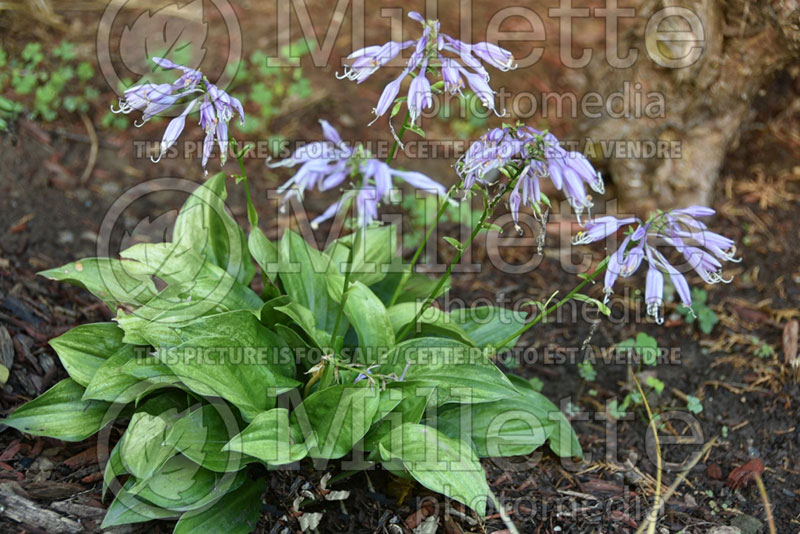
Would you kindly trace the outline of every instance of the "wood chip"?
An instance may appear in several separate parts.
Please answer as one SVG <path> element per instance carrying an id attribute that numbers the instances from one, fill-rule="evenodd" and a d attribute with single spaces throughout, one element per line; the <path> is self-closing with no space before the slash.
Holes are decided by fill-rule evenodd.
<path id="1" fill-rule="evenodd" d="M 723 476 L 722 471 L 719 465 L 715 463 L 710 463 L 706 468 L 706 474 L 710 479 L 715 480 L 722 480 Z"/>
<path id="2" fill-rule="evenodd" d="M 0 363 L 10 370 L 12 367 L 14 360 L 14 347 L 13 342 L 5 326 L 0 326 Z"/>
<path id="3" fill-rule="evenodd" d="M 0 506 L 2 506 L 4 516 L 16 522 L 38 528 L 50 534 L 68 534 L 84 532 L 83 527 L 77 522 L 51 510 L 39 506 L 34 502 L 17 494 L 8 484 L 0 484 Z"/>
<path id="4" fill-rule="evenodd" d="M 24 488 L 30 498 L 35 500 L 50 501 L 65 499 L 86 490 L 86 488 L 78 484 L 70 483 L 46 481 L 36 482 L 23 483 Z"/>
<path id="5" fill-rule="evenodd" d="M 102 508 L 98 508 L 77 503 L 70 501 L 58 501 L 52 503 L 51 507 L 56 510 L 82 519 L 91 518 L 98 518 L 104 516 L 106 512 L 106 510 Z"/>
<path id="6" fill-rule="evenodd" d="M 107 447 L 102 447 L 102 450 L 98 450 L 98 445 L 89 448 L 63 461 L 63 464 L 73 470 L 89 465 L 92 465 L 98 463 L 98 459 L 101 454 L 106 458 L 108 454 Z"/>

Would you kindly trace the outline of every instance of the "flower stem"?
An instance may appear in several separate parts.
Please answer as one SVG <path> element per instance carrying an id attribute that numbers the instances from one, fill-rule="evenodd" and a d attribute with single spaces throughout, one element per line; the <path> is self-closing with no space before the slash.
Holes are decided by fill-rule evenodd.
<path id="1" fill-rule="evenodd" d="M 409 124 L 410 116 L 410 111 L 407 111 L 402 125 L 389 152 L 387 156 L 386 163 L 387 165 L 391 163 L 393 159 L 400 144 L 402 138 Z"/>
<path id="2" fill-rule="evenodd" d="M 341 300 L 332 332 L 331 333 L 330 343 L 331 347 L 335 347 L 336 335 L 340 325 L 349 290 L 352 266 L 355 248 L 359 243 L 359 236 L 365 237 L 363 230 L 360 226 L 357 231 L 349 251 Z M 408 127 L 410 118 L 410 111 L 407 111 L 403 123 L 387 156 L 386 165 L 390 164 L 394 157 L 400 144 L 401 139 Z"/>
<path id="3" fill-rule="evenodd" d="M 443 216 L 452 194 L 456 190 L 458 186 L 451 187 L 443 199 L 439 208 L 435 219 L 429 227 L 424 238 L 417 248 L 411 260 L 410 265 L 405 269 L 389 303 L 389 307 L 395 304 L 403 288 L 412 274 L 414 269 L 434 230 Z"/>
<path id="4" fill-rule="evenodd" d="M 389 306 L 394 305 L 399 296 L 402 289 L 409 279 L 418 260 L 434 229 L 437 225 L 443 215 L 450 197 L 455 188 L 451 188 L 443 200 L 441 206 L 439 207 L 436 219 L 432 225 L 428 228 L 425 238 L 417 248 L 410 264 L 404 271 L 390 301 Z M 403 123 L 390 150 L 386 160 L 386 165 L 390 164 L 393 159 L 400 144 L 402 138 L 409 124 L 410 116 L 410 111 L 407 110 Z"/>
<path id="5" fill-rule="evenodd" d="M 253 144 L 245 144 L 240 151 L 238 143 L 235 139 L 231 139 L 231 143 L 234 147 L 235 154 L 240 168 L 240 175 L 237 176 L 237 182 L 243 182 L 247 202 L 248 220 L 252 228 L 258 226 L 258 215 L 252 200 L 252 198 L 246 173 L 244 166 L 244 156 L 253 148 Z"/>
<path id="6" fill-rule="evenodd" d="M 405 326 L 397 336 L 397 343 L 403 340 L 436 298 L 451 276 L 454 265 L 458 263 L 463 255 L 464 251 L 469 248 L 479 232 L 484 229 L 484 224 L 495 208 L 507 191 L 512 190 L 521 175 L 521 170 L 518 170 L 510 181 L 505 185 L 504 189 L 491 200 L 487 197 L 484 203 L 484 209 L 478 222 L 473 229 L 471 234 L 466 243 L 462 244 L 454 258 L 450 261 L 445 273 L 425 300 L 412 321 Z"/>
<path id="7" fill-rule="evenodd" d="M 573 298 L 573 296 L 590 283 L 601 273 L 607 268 L 608 258 L 605 258 L 592 273 L 588 275 L 574 288 L 563 298 L 539 314 L 536 318 L 522 326 L 521 328 L 498 344 L 497 348 L 502 348 L 506 346 L 525 332 L 540 322 L 551 313 Z"/>
<path id="8" fill-rule="evenodd" d="M 342 295 L 340 305 L 337 314 L 333 329 L 331 333 L 330 344 L 331 348 L 335 346 L 336 337 L 341 321 L 348 295 L 355 248 L 360 245 L 360 238 L 363 234 L 363 230 L 360 226 L 355 235 L 348 254 L 348 258 L 345 270 L 345 275 Z"/>

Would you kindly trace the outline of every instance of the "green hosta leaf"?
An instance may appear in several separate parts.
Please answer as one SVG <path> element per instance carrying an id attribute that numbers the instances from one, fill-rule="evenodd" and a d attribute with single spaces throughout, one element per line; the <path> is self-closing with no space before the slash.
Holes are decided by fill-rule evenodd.
<path id="1" fill-rule="evenodd" d="M 174 431 L 178 426 L 175 421 L 180 423 L 182 415 L 189 410 L 189 404 L 197 401 L 188 393 L 175 389 L 171 389 L 150 397 L 140 405 L 138 409 L 134 419 L 138 419 L 146 415 L 155 418 L 161 419 L 167 423 L 168 434 Z M 114 479 L 128 472 L 122 460 L 122 450 L 125 445 L 125 433 L 110 453 L 103 477 L 103 497 Z M 157 441 L 146 446 L 173 450 L 172 443 L 167 441 Z M 148 425 L 144 424 L 138 430 L 134 430 L 133 435 L 143 431 Z M 135 450 L 136 442 L 128 445 Z M 140 445 L 148 442 L 145 440 L 139 440 Z M 126 453 L 131 454 L 130 450 Z"/>
<path id="2" fill-rule="evenodd" d="M 105 499 L 106 492 L 114 480 L 126 473 L 125 468 L 120 457 L 121 443 L 118 442 L 109 455 L 104 471 L 103 479 L 102 498 Z"/>
<path id="3" fill-rule="evenodd" d="M 164 300 L 158 305 L 165 310 L 157 313 L 155 307 L 138 309 L 132 313 L 119 312 L 115 320 L 125 333 L 124 342 L 131 344 L 158 346 L 174 346 L 179 344 L 184 340 L 177 332 L 190 324 L 203 318 L 203 314 L 198 317 L 195 306 L 181 297 L 174 300 Z M 221 309 L 218 313 L 223 313 L 228 310 Z M 163 293 L 169 292 L 171 288 L 167 288 Z"/>
<path id="4" fill-rule="evenodd" d="M 147 305 L 129 313 L 119 310 L 114 320 L 125 333 L 123 342 L 138 345 L 168 345 L 174 343 L 175 338 L 174 329 L 179 328 L 196 320 L 206 312 L 219 313 L 228 310 L 220 305 L 213 310 L 201 309 L 189 298 L 182 294 L 177 286 L 169 286 L 152 300 Z"/>
<path id="5" fill-rule="evenodd" d="M 425 275 L 413 272 L 399 294 L 396 303 L 421 301 L 428 297 L 435 288 L 438 280 Z M 403 271 L 405 267 L 400 259 L 396 258 L 389 270 L 389 271 L 384 279 L 370 287 L 383 302 L 388 304 L 402 278 Z M 446 293 L 451 288 L 449 279 L 435 296 L 436 298 Z"/>
<path id="6" fill-rule="evenodd" d="M 294 360 L 291 354 L 287 352 L 288 346 L 283 339 L 274 332 L 261 324 L 256 315 L 246 310 L 238 310 L 205 316 L 177 326 L 170 326 L 158 323 L 148 323 L 137 330 L 137 335 L 145 340 L 148 344 L 162 348 L 190 343 L 193 339 L 211 336 L 227 339 L 222 346 L 237 350 L 237 356 L 244 366 L 268 366 L 274 373 L 289 377 L 294 376 L 295 370 Z"/>
<path id="7" fill-rule="evenodd" d="M 273 308 L 277 311 L 290 318 L 302 331 L 306 333 L 309 339 L 318 347 L 324 347 L 328 346 L 330 339 L 330 334 L 323 330 L 318 329 L 316 325 L 317 321 L 312 311 L 300 304 L 295 302 L 288 302 L 287 304 Z"/>
<path id="8" fill-rule="evenodd" d="M 215 335 L 194 338 L 177 347 L 157 350 L 156 354 L 188 388 L 200 395 L 222 397 L 240 409 L 244 418 L 249 421 L 259 413 L 274 406 L 277 385 L 276 380 L 268 365 L 247 362 L 245 349 L 233 338 Z"/>
<path id="9" fill-rule="evenodd" d="M 380 441 L 394 429 L 405 423 L 419 423 L 431 398 L 435 391 L 434 387 L 421 385 L 415 382 L 390 382 L 381 394 L 381 405 L 375 418 L 374 425 L 364 439 L 364 448 L 369 451 L 374 450 Z"/>
<path id="10" fill-rule="evenodd" d="M 276 395 L 281 395 L 299 387 L 304 384 L 299 381 L 289 378 L 279 374 L 275 374 L 274 376 L 276 383 Z"/>
<path id="11" fill-rule="evenodd" d="M 401 382 L 388 382 L 385 387 L 381 392 L 378 409 L 372 420 L 373 425 L 382 420 L 398 407 L 398 405 L 403 401 L 403 391 L 399 388 L 391 386 L 396 385 L 406 385 Z M 431 391 L 432 391 L 432 388 L 427 388 Z"/>
<path id="12" fill-rule="evenodd" d="M 188 410 L 196 402 L 201 399 L 189 391 L 170 388 L 153 396 L 148 398 L 139 404 L 136 411 L 148 413 L 152 415 L 159 415 L 165 412 L 171 412 L 174 410 L 181 411 Z"/>
<path id="13" fill-rule="evenodd" d="M 293 323 L 291 319 L 287 317 L 287 314 L 277 309 L 290 303 L 291 299 L 286 295 L 280 295 L 282 296 L 275 297 L 265 302 L 260 310 L 259 315 L 261 323 L 270 328 L 272 328 L 277 324 L 289 325 Z"/>
<path id="14" fill-rule="evenodd" d="M 305 457 L 308 449 L 304 443 L 293 443 L 291 438 L 289 418 L 289 411 L 283 408 L 275 408 L 258 415 L 243 432 L 236 436 L 225 446 L 224 450 L 245 454 L 258 459 L 272 466 L 278 466 L 298 461 Z"/>
<path id="15" fill-rule="evenodd" d="M 379 396 L 375 388 L 358 385 L 336 385 L 311 393 L 292 413 L 292 425 L 298 427 L 305 441 L 309 446 L 308 455 L 314 458 L 336 459 L 346 455 L 364 436 L 368 431 L 379 406 Z"/>
<path id="16" fill-rule="evenodd" d="M 521 397 L 519 398 L 472 405 L 453 405 L 444 407 L 439 413 L 436 420 L 437 428 L 446 435 L 473 443 L 479 456 L 484 457 L 493 457 L 523 455 L 529 454 L 542 445 L 552 432 L 555 425 L 546 411 Z"/>
<path id="17" fill-rule="evenodd" d="M 379 443 L 379 458 L 384 462 L 398 460 L 419 483 L 431 490 L 448 496 L 476 510 L 481 516 L 485 516 L 486 502 L 489 492 L 483 468 L 471 447 L 463 441 L 451 438 L 431 427 L 419 424 L 404 424 L 394 430 Z"/>
<path id="18" fill-rule="evenodd" d="M 203 405 L 180 418 L 172 427 L 166 441 L 198 465 L 215 472 L 233 472 L 239 470 L 242 465 L 242 456 L 237 452 L 230 452 L 223 449 L 228 442 L 240 429 L 239 422 L 231 409 L 223 402 L 217 402 Z"/>
<path id="19" fill-rule="evenodd" d="M 315 319 L 316 328 L 327 332 L 331 332 L 336 319 L 336 313 L 338 305 L 329 294 L 326 274 L 329 267 L 330 259 L 323 253 L 315 249 L 305 242 L 299 234 L 286 230 L 279 245 L 279 275 L 284 288 L 293 301 L 309 309 L 312 313 Z"/>
<path id="20" fill-rule="evenodd" d="M 191 247 L 192 243 L 160 243 L 154 244 L 145 243 L 135 245 L 121 252 L 121 257 L 135 260 L 143 264 L 140 268 L 172 285 L 179 286 L 180 294 L 194 303 L 198 309 L 197 316 L 203 315 L 219 306 L 229 309 L 255 309 L 261 306 L 262 302 L 258 295 L 245 285 L 237 280 L 234 273 L 230 273 L 210 261 Z M 178 288 L 173 288 L 174 295 Z"/>
<path id="21" fill-rule="evenodd" d="M 124 342 L 134 344 L 167 345 L 173 343 L 176 338 L 174 330 L 183 327 L 207 315 L 227 312 L 230 306 L 239 312 L 249 310 L 256 314 L 264 303 L 253 292 L 247 289 L 254 299 L 243 302 L 230 302 L 225 300 L 226 304 L 201 297 L 199 301 L 194 299 L 191 294 L 185 293 L 183 285 L 177 284 L 169 286 L 143 306 L 130 313 L 119 311 L 115 320 L 125 332 Z M 214 287 L 209 287 L 208 291 L 213 291 Z M 213 280 L 207 280 L 213 285 Z"/>
<path id="22" fill-rule="evenodd" d="M 64 379 L 37 398 L 23 405 L 2 422 L 23 432 L 39 436 L 46 436 L 68 441 L 82 441 L 100 430 L 108 421 L 107 416 L 112 405 L 106 402 L 81 400 L 85 389 L 72 379 Z"/>
<path id="23" fill-rule="evenodd" d="M 123 363 L 119 370 L 120 372 L 140 380 L 144 384 L 142 392 L 135 396 L 136 401 L 160 385 L 166 387 L 166 386 L 178 384 L 180 380 L 169 368 L 154 356 L 150 355 L 143 356 L 137 353 L 134 357 Z"/>
<path id="24" fill-rule="evenodd" d="M 207 316 L 178 329 L 176 333 L 184 343 L 194 338 L 211 334 L 228 338 L 232 346 L 245 348 L 243 355 L 245 365 L 252 365 L 256 363 L 267 366 L 277 374 L 289 377 L 295 376 L 295 367 L 293 358 L 287 356 L 285 350 L 288 346 L 277 334 L 261 324 L 258 318 L 252 312 L 241 310 Z"/>
<path id="25" fill-rule="evenodd" d="M 331 259 L 331 271 L 344 277 L 350 252 L 354 239 L 356 244 L 350 269 L 351 279 L 369 286 L 378 282 L 385 278 L 387 266 L 391 263 L 395 255 L 397 248 L 395 227 L 390 225 L 367 229 L 362 239 L 356 239 L 357 232 L 334 241 L 326 248 L 325 252 Z"/>
<path id="26" fill-rule="evenodd" d="M 241 229 L 225 209 L 225 200 L 227 196 L 225 185 L 225 173 L 219 173 L 195 190 L 184 204 L 176 220 L 173 235 L 173 242 L 188 245 L 210 261 L 236 278 L 241 284 L 248 285 L 256 271 L 248 253 L 246 237 Z"/>
<path id="27" fill-rule="evenodd" d="M 178 455 L 171 458 L 150 478 L 146 480 L 139 480 L 128 490 L 132 493 L 161 508 L 177 511 L 187 511 L 199 509 L 212 503 L 225 493 L 236 488 L 243 479 L 234 473 L 224 474 L 215 473 L 201 467 L 184 456 Z"/>
<path id="28" fill-rule="evenodd" d="M 237 489 L 225 495 L 213 505 L 205 509 L 194 512 L 188 512 L 183 514 L 174 529 L 174 534 L 250 534 L 255 528 L 261 513 L 261 498 L 266 488 L 265 481 L 261 480 L 247 480 Z"/>
<path id="29" fill-rule="evenodd" d="M 281 324 L 275 324 L 276 331 L 286 342 L 295 356 L 295 360 L 303 369 L 307 370 L 318 363 L 321 352 L 316 349 L 312 349 L 310 345 L 294 330 Z"/>
<path id="30" fill-rule="evenodd" d="M 562 457 L 583 457 L 583 453 L 577 436 L 568 419 L 558 407 L 540 392 L 536 391 L 530 382 L 520 377 L 509 375 L 509 378 L 526 400 L 525 406 L 548 414 L 548 418 L 556 424 L 548 437 L 548 444 L 553 452 Z"/>
<path id="31" fill-rule="evenodd" d="M 402 342 L 386 356 L 387 364 L 380 366 L 376 372 L 386 375 L 404 376 L 404 381 L 437 387 L 439 391 L 439 403 L 458 402 L 471 403 L 488 402 L 515 396 L 516 390 L 503 373 L 477 348 L 468 346 L 454 340 L 442 338 L 418 338 Z"/>
<path id="32" fill-rule="evenodd" d="M 97 371 L 83 394 L 83 400 L 99 400 L 124 404 L 134 401 L 147 388 L 148 384 L 135 377 L 123 372 L 122 368 L 129 362 L 137 357 L 137 349 L 143 349 L 143 347 L 138 348 L 131 345 L 125 345 L 109 358 L 105 362 Z"/>
<path id="33" fill-rule="evenodd" d="M 72 379 L 82 386 L 86 386 L 99 367 L 113 354 L 123 346 L 122 339 L 124 333 L 115 323 L 94 323 L 78 326 L 56 338 L 50 340 L 50 344 L 58 355 L 60 360 Z"/>
<path id="34" fill-rule="evenodd" d="M 359 346 L 359 354 L 358 358 L 361 363 L 372 363 L 378 361 L 378 357 L 391 349 L 395 344 L 394 332 L 386 308 L 377 296 L 366 286 L 360 282 L 351 281 L 348 291 L 348 295 L 344 307 L 344 313 L 352 324 L 358 336 Z M 344 285 L 344 277 L 336 275 L 329 275 L 328 279 L 331 295 L 336 301 L 340 301 Z"/>
<path id="35" fill-rule="evenodd" d="M 135 481 L 132 477 L 125 484 L 117 493 L 114 499 L 108 509 L 101 525 L 102 530 L 114 526 L 144 522 L 156 519 L 172 519 L 177 517 L 179 513 L 161 508 L 148 503 L 129 492 L 130 488 L 134 485 Z"/>
<path id="36" fill-rule="evenodd" d="M 253 258 L 260 267 L 263 273 L 273 282 L 276 280 L 278 272 L 278 246 L 267 238 L 264 234 L 257 226 L 251 229 L 248 241 L 248 247 Z"/>
<path id="37" fill-rule="evenodd" d="M 120 256 L 125 259 L 134 260 L 141 264 L 140 269 L 171 284 L 191 281 L 203 276 L 210 276 L 210 268 L 216 268 L 215 273 L 225 272 L 210 262 L 208 258 L 203 256 L 191 247 L 191 243 L 182 243 L 162 242 L 160 243 L 142 243 L 136 244 L 120 252 Z"/>
<path id="38" fill-rule="evenodd" d="M 420 317 L 414 331 L 421 335 L 434 334 L 449 337 L 470 345 L 474 345 L 472 341 L 459 325 L 447 314 L 435 307 L 431 306 Z M 391 307 L 387 310 L 394 332 L 398 333 L 402 328 L 411 323 L 422 306 L 422 302 L 404 302 Z"/>
<path id="39" fill-rule="evenodd" d="M 493 306 L 484 306 L 482 307 L 457 309 L 450 312 L 450 316 L 466 333 L 478 347 L 485 348 L 490 346 L 499 349 L 513 347 L 516 342 L 516 338 L 503 347 L 497 346 L 522 327 L 525 323 L 525 314 L 507 309 Z"/>
<path id="40" fill-rule="evenodd" d="M 177 453 L 174 447 L 166 446 L 166 439 L 172 425 L 181 417 L 176 409 L 157 415 L 153 415 L 143 412 L 138 412 L 133 415 L 121 442 L 120 460 L 126 472 L 131 474 L 140 480 L 148 480 L 172 457 Z"/>
<path id="41" fill-rule="evenodd" d="M 143 305 L 157 293 L 153 280 L 146 274 L 140 272 L 141 267 L 135 262 L 118 260 L 109 258 L 87 258 L 61 267 L 40 272 L 39 274 L 52 280 L 65 281 L 84 288 L 105 302 L 111 310 L 122 305 Z"/>

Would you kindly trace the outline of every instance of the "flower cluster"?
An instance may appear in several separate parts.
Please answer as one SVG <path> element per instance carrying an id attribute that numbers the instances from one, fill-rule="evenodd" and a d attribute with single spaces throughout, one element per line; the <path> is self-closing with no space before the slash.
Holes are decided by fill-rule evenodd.
<path id="1" fill-rule="evenodd" d="M 296 174 L 278 189 L 278 193 L 284 195 L 284 202 L 294 196 L 301 197 L 307 189 L 316 188 L 322 192 L 340 186 L 347 178 L 361 178 L 360 185 L 353 184 L 353 188 L 345 192 L 341 198 L 311 222 L 313 227 L 331 218 L 349 201 L 355 196 L 358 224 L 365 228 L 377 218 L 379 202 L 388 200 L 393 189 L 393 178 L 398 178 L 418 189 L 443 195 L 447 192 L 442 185 L 421 173 L 412 171 L 401 171 L 392 168 L 387 164 L 374 158 L 360 144 L 353 147 L 344 142 L 338 132 L 327 121 L 319 120 L 326 140 L 307 144 L 297 149 L 290 158 L 276 163 L 266 162 L 271 168 L 300 166 Z"/>
<path id="2" fill-rule="evenodd" d="M 663 322 L 661 308 L 663 303 L 664 275 L 668 275 L 683 304 L 689 308 L 692 303 L 691 294 L 684 272 L 693 269 L 705 283 L 731 282 L 721 276 L 722 261 L 739 261 L 734 257 L 736 249 L 734 241 L 726 237 L 708 230 L 706 225 L 696 218 L 713 215 L 714 209 L 698 206 L 658 213 L 645 222 L 635 217 L 621 219 L 611 216 L 599 217 L 587 223 L 585 231 L 579 232 L 573 240 L 573 244 L 585 244 L 601 240 L 617 232 L 622 226 L 636 224 L 636 228 L 629 232 L 618 249 L 609 256 L 604 285 L 606 299 L 613 291 L 613 285 L 619 277 L 628 277 L 637 271 L 643 260 L 647 260 L 649 267 L 646 278 L 645 299 L 648 315 L 653 316 L 659 323 Z M 672 248 L 681 254 L 686 261 L 680 269 L 669 262 L 659 248 L 664 246 Z"/>
<path id="3" fill-rule="evenodd" d="M 177 69 L 182 73 L 176 82 L 159 84 L 146 83 L 129 88 L 125 92 L 118 109 L 111 108 L 113 112 L 127 114 L 135 110 L 143 111 L 142 121 L 135 123 L 138 128 L 153 117 L 167 110 L 184 97 L 200 93 L 203 97 L 198 96 L 192 99 L 178 116 L 171 120 L 164 132 L 160 145 L 159 156 L 152 159 L 156 163 L 177 140 L 184 128 L 187 117 L 199 103 L 200 125 L 206 133 L 203 145 L 202 165 L 205 169 L 216 139 L 219 144 L 221 163 L 225 163 L 228 151 L 228 123 L 236 111 L 243 125 L 245 117 L 241 102 L 210 82 L 200 71 L 179 65 L 165 58 L 152 58 L 157 65 L 168 70 Z"/>
<path id="4" fill-rule="evenodd" d="M 542 194 L 539 182 L 540 178 L 549 178 L 557 190 L 562 190 L 579 218 L 584 209 L 590 210 L 593 204 L 591 197 L 586 191 L 586 185 L 598 193 L 604 193 L 604 185 L 601 177 L 584 155 L 577 152 L 570 152 L 561 147 L 555 136 L 524 125 L 491 129 L 471 145 L 458 161 L 456 168 L 463 181 L 465 189 L 470 189 L 476 182 L 485 184 L 496 171 L 518 173 L 518 179 L 509 197 L 509 204 L 515 222 L 518 222 L 520 205 L 530 206 L 536 214 L 541 213 Z"/>
<path id="5" fill-rule="evenodd" d="M 504 71 L 515 68 L 513 55 L 507 50 L 488 42 L 468 44 L 440 32 L 439 20 L 426 20 L 418 12 L 412 11 L 408 16 L 423 26 L 422 36 L 418 39 L 401 42 L 391 41 L 381 45 L 373 45 L 353 52 L 347 58 L 352 61 L 341 77 L 361 83 L 382 67 L 397 57 L 403 50 L 413 47 L 413 51 L 399 76 L 386 85 L 373 112 L 376 116 L 375 120 L 384 115 L 394 103 L 404 79 L 409 76 L 413 77 L 408 92 L 407 103 L 413 125 L 423 110 L 432 106 L 432 87 L 427 77 L 429 69 L 435 73 L 439 69 L 444 89 L 452 94 L 460 93 L 467 85 L 488 109 L 496 112 L 494 93 L 489 84 L 490 77 L 482 62 Z M 452 54 L 445 57 L 444 52 Z"/>

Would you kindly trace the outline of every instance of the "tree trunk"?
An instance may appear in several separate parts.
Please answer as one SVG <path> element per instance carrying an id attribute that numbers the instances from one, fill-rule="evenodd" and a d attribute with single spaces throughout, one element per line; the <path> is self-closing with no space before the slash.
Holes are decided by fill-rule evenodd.
<path id="1" fill-rule="evenodd" d="M 611 69 L 605 61 L 596 63 L 590 68 L 588 89 L 607 95 L 622 88 L 625 82 L 646 92 L 656 91 L 663 94 L 666 104 L 663 116 L 639 118 L 632 117 L 612 118 L 606 111 L 600 119 L 583 119 L 578 130 L 594 142 L 640 140 L 678 142 L 681 154 L 665 158 L 629 158 L 613 155 L 603 163 L 618 188 L 620 200 L 627 208 L 642 212 L 658 208 L 678 207 L 693 204 L 708 204 L 724 157 L 741 126 L 748 118 L 752 101 L 758 92 L 775 74 L 800 56 L 800 0 L 648 0 L 643 9 L 644 21 L 620 37 L 620 54 L 631 48 L 639 48 L 639 60 L 629 69 Z M 645 24 L 650 15 L 669 6 L 688 8 L 702 20 L 706 47 L 695 64 L 680 68 L 665 68 L 654 62 L 641 45 L 654 35 L 645 36 Z M 663 42 L 655 48 L 665 59 L 684 57 L 692 44 L 673 42 L 666 47 Z M 664 21 L 659 30 L 687 31 L 690 27 L 675 16 Z M 665 28 L 671 19 L 674 27 Z"/>

